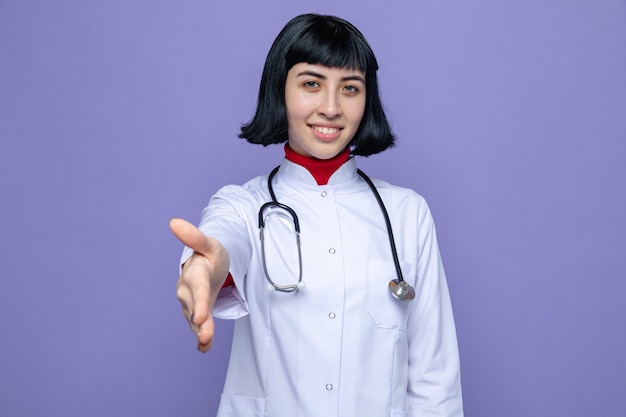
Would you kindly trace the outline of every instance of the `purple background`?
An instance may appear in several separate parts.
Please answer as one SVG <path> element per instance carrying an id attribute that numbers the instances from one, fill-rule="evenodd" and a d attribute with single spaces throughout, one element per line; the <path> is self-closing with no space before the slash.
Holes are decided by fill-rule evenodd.
<path id="1" fill-rule="evenodd" d="M 435 216 L 456 315 L 462 363 L 466 415 L 470 417 L 624 416 L 626 363 L 626 282 L 624 268 L 626 237 L 626 2 L 622 0 L 513 1 L 509 0 L 321 1 L 314 6 L 299 1 L 0 1 L 0 416 L 214 416 L 228 358 L 231 323 L 219 322 L 215 350 L 207 355 L 198 354 L 174 294 L 180 245 L 170 234 L 166 223 L 173 215 L 196 221 L 209 196 L 225 183 L 240 183 L 275 166 L 282 156 L 282 147 L 255 147 L 235 138 L 239 125 L 252 115 L 264 57 L 279 29 L 295 14 L 311 11 L 341 15 L 358 25 L 379 57 L 382 96 L 399 139 L 397 148 L 359 163 L 368 174 L 416 189 L 428 199 Z"/>

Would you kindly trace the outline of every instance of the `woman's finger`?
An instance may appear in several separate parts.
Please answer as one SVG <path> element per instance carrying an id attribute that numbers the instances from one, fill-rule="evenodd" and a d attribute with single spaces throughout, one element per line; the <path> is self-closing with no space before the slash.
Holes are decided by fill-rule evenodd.
<path id="1" fill-rule="evenodd" d="M 170 230 L 182 243 L 196 252 L 206 255 L 210 254 L 213 249 L 210 243 L 206 237 L 197 227 L 183 219 L 179 218 L 172 218 L 169 223 Z"/>

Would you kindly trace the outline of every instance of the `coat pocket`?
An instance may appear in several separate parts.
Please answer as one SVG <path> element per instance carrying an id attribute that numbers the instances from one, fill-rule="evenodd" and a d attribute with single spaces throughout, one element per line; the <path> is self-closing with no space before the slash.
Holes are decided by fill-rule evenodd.
<path id="1" fill-rule="evenodd" d="M 264 414 L 265 402 L 265 398 L 252 397 L 232 395 L 223 394 L 222 393 L 217 415 L 219 417 L 262 417 Z"/>
<path id="2" fill-rule="evenodd" d="M 370 292 L 369 297 L 370 301 L 368 306 L 370 316 L 378 328 L 400 330 L 405 332 L 406 329 L 411 302 L 401 301 L 392 296 L 387 285 L 391 279 L 397 278 L 395 266 L 392 261 L 373 259 L 369 259 L 369 266 L 368 283 Z M 414 286 L 414 273 L 415 269 L 412 264 L 400 261 L 400 264 L 404 280 Z"/>

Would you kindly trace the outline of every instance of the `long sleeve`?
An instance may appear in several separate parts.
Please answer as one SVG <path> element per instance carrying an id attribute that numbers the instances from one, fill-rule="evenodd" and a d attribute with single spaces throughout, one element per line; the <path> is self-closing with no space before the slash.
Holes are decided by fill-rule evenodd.
<path id="1" fill-rule="evenodd" d="M 230 258 L 230 265 L 229 272 L 236 286 L 224 288 L 220 291 L 213 313 L 216 318 L 233 319 L 238 318 L 248 313 L 247 305 L 244 294 L 237 288 L 243 288 L 243 282 L 245 278 L 252 254 L 251 244 L 245 217 L 242 214 L 242 209 L 245 205 L 239 204 L 241 200 L 250 199 L 249 194 L 241 186 L 226 186 L 213 196 L 207 206 L 202 212 L 199 228 L 205 235 L 216 238 L 226 249 Z M 191 249 L 185 247 L 181 259 L 181 264 L 192 255 Z"/>
<path id="2" fill-rule="evenodd" d="M 407 330 L 409 339 L 409 381 L 408 388 L 411 416 L 420 417 L 463 417 L 462 396 L 461 392 L 459 355 L 453 314 L 444 270 L 437 242 L 435 227 L 429 210 L 426 205 L 419 221 L 419 250 L 417 270 L 417 297 L 415 301 L 418 305 L 409 322 Z"/>

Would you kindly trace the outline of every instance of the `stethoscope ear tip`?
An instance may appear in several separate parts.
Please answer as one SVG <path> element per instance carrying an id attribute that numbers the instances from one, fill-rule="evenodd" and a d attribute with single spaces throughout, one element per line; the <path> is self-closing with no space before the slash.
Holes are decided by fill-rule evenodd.
<path id="1" fill-rule="evenodd" d="M 306 288 L 306 283 L 302 281 L 301 281 L 297 283 L 297 287 L 298 289 L 302 289 Z"/>

